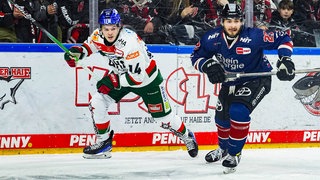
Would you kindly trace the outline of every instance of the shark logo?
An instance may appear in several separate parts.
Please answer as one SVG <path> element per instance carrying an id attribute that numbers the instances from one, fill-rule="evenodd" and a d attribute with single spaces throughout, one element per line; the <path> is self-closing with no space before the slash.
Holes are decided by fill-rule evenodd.
<path id="1" fill-rule="evenodd" d="M 16 98 L 15 97 L 17 89 L 19 88 L 22 83 L 23 83 L 24 79 L 12 79 L 12 76 L 9 76 L 5 78 L 0 76 L 0 109 L 3 110 L 6 104 L 9 103 L 17 104 Z"/>
<path id="2" fill-rule="evenodd" d="M 298 80 L 292 87 L 294 91 L 296 94 L 295 98 L 299 100 L 304 106 L 309 113 L 315 116 L 320 116 L 320 73 L 313 72 L 308 74 L 304 77 Z"/>

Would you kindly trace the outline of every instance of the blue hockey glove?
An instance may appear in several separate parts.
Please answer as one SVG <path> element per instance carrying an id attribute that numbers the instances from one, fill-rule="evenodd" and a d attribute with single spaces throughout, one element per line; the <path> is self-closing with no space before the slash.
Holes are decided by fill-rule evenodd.
<path id="1" fill-rule="evenodd" d="M 287 57 L 285 56 L 283 57 L 277 61 L 277 66 L 278 70 L 277 74 L 276 74 L 279 80 L 284 81 L 291 81 L 295 76 L 295 66 L 290 57 Z"/>
<path id="2" fill-rule="evenodd" d="M 212 84 L 224 82 L 226 78 L 225 72 L 220 63 L 216 60 L 212 59 L 208 59 L 202 66 L 202 71 L 207 74 L 209 80 Z"/>

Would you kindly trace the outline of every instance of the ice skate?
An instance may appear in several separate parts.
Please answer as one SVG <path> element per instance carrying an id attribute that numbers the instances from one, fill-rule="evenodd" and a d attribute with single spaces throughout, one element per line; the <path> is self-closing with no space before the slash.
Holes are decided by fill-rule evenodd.
<path id="1" fill-rule="evenodd" d="M 85 147 L 83 151 L 84 153 L 83 157 L 87 159 L 106 159 L 111 158 L 112 144 L 113 132 L 114 134 L 113 130 L 112 130 L 108 139 L 104 140 L 105 141 L 97 142 L 97 143 L 90 146 Z"/>
<path id="2" fill-rule="evenodd" d="M 191 157 L 196 157 L 198 154 L 198 145 L 196 141 L 196 139 L 193 132 L 188 129 L 187 132 L 188 130 L 188 135 L 186 136 L 185 134 L 184 136 L 180 134 L 180 138 L 178 134 L 178 136 L 185 144 L 187 148 L 188 152 Z"/>
<path id="3" fill-rule="evenodd" d="M 241 152 L 239 153 L 234 156 L 233 156 L 229 154 L 227 155 L 226 159 L 222 162 L 222 166 L 226 167 L 225 168 L 223 172 L 225 174 L 234 173 L 236 170 L 237 165 L 240 163 L 241 156 Z"/>
<path id="4" fill-rule="evenodd" d="M 219 147 L 217 149 L 213 150 L 206 154 L 208 155 L 205 156 L 205 160 L 210 163 L 222 160 L 223 158 L 227 156 L 228 153 L 227 150 L 224 150 Z"/>

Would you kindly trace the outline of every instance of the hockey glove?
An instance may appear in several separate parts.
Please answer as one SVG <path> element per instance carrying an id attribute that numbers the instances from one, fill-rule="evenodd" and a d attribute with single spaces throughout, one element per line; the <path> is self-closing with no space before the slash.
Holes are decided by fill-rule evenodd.
<path id="1" fill-rule="evenodd" d="M 203 64 L 202 69 L 202 71 L 207 74 L 209 80 L 212 84 L 224 82 L 226 78 L 225 72 L 221 65 L 217 60 L 209 59 Z"/>
<path id="2" fill-rule="evenodd" d="M 119 76 L 113 72 L 109 74 L 108 71 L 105 74 L 105 75 L 101 80 L 97 82 L 97 88 L 99 93 L 108 94 L 111 90 L 115 89 L 117 90 L 121 89 L 121 87 L 119 81 Z"/>
<path id="3" fill-rule="evenodd" d="M 64 54 L 64 58 L 70 67 L 75 67 L 76 65 L 76 60 L 82 60 L 85 55 L 84 51 L 84 47 L 80 46 L 72 46 L 69 50 L 69 52 L 67 52 Z"/>
<path id="4" fill-rule="evenodd" d="M 278 70 L 276 76 L 277 74 L 278 79 L 282 81 L 291 81 L 295 76 L 295 66 L 290 57 L 287 57 L 285 56 L 283 57 L 277 61 L 277 66 Z"/>

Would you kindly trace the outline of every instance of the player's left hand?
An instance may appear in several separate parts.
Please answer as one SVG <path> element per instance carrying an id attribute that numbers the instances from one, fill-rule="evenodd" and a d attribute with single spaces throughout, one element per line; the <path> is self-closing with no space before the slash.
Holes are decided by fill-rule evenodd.
<path id="1" fill-rule="evenodd" d="M 277 74 L 276 74 L 279 80 L 284 81 L 291 81 L 295 76 L 295 66 L 290 57 L 283 57 L 277 61 L 277 66 L 278 70 Z"/>
<path id="2" fill-rule="evenodd" d="M 73 46 L 68 50 L 70 51 L 66 52 L 65 51 L 64 58 L 70 67 L 75 67 L 76 65 L 76 61 L 79 60 L 83 59 L 86 55 L 85 55 L 87 51 L 86 51 L 85 47 L 81 46 Z"/>

